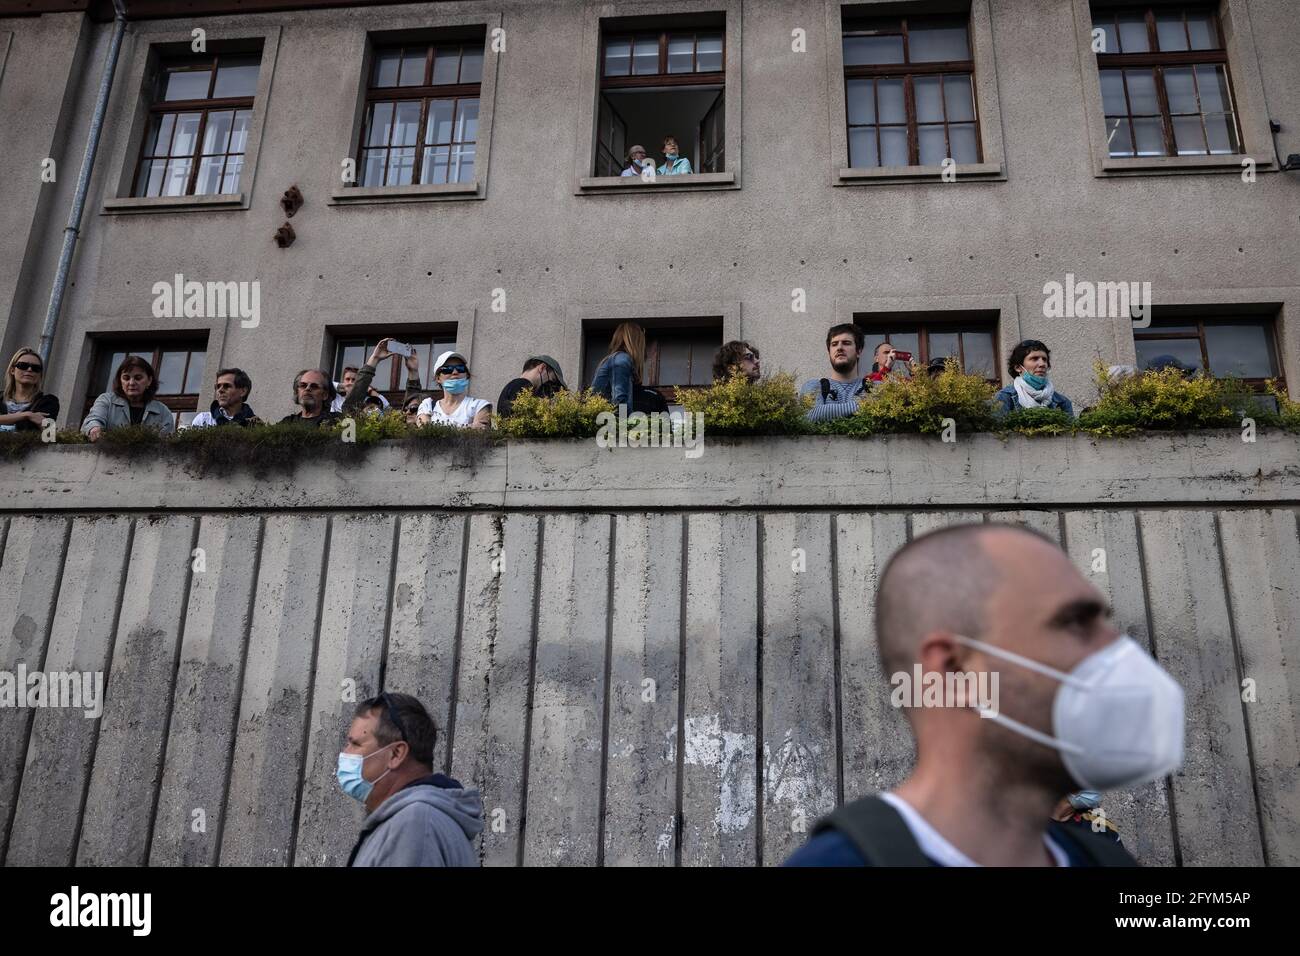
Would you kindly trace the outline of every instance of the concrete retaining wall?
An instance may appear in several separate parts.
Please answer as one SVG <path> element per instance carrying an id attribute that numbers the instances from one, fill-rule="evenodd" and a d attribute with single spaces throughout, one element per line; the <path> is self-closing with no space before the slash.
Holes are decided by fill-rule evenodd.
<path id="1" fill-rule="evenodd" d="M 440 724 L 437 764 L 483 789 L 489 824 L 479 849 L 486 864 L 745 865 L 778 863 L 806 837 L 800 828 L 840 801 L 896 783 L 910 767 L 911 744 L 876 660 L 870 608 L 876 578 L 892 551 L 930 527 L 978 519 L 1020 521 L 1054 536 L 1115 605 L 1117 620 L 1173 670 L 1188 692 L 1188 761 L 1173 779 L 1109 797 L 1107 808 L 1144 864 L 1300 864 L 1300 676 L 1299 441 L 1270 435 L 1251 446 L 1232 433 L 1095 444 L 1084 439 L 831 442 L 816 439 L 716 442 L 693 463 L 668 450 L 604 452 L 583 443 L 497 447 L 472 463 L 409 458 L 401 447 L 378 448 L 360 469 L 299 468 L 298 480 L 193 479 L 177 463 L 123 462 L 84 448 L 41 449 L 21 464 L 0 464 L 0 670 L 103 670 L 107 697 L 96 720 L 71 710 L 0 708 L 0 851 L 6 864 L 335 865 L 345 860 L 362 814 L 332 781 L 354 684 L 358 699 L 382 686 L 421 696 Z M 1253 680 L 1256 700 L 1242 703 L 1242 681 Z M 1097 548 L 1105 549 L 1106 571 L 1093 572 Z"/>

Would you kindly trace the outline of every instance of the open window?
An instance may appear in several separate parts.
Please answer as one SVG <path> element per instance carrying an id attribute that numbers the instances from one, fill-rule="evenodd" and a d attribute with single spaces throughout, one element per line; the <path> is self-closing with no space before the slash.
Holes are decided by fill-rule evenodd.
<path id="1" fill-rule="evenodd" d="M 178 429 L 188 426 L 199 410 L 207 408 L 210 401 L 210 386 L 205 377 L 207 336 L 164 337 L 127 335 L 102 338 L 95 340 L 92 377 L 82 414 L 83 419 L 99 395 L 113 389 L 113 377 L 120 364 L 130 355 L 140 356 L 150 363 L 156 373 L 158 389 L 154 399 L 163 403 L 171 410 Z"/>
<path id="2" fill-rule="evenodd" d="M 645 329 L 647 342 L 643 385 L 655 389 L 671 404 L 677 403 L 678 389 L 712 385 L 712 365 L 714 354 L 723 343 L 723 317 L 711 318 L 636 320 Z M 586 323 L 584 329 L 582 379 L 583 387 L 589 387 L 602 361 L 608 353 L 613 331 L 623 320 L 593 320 Z"/>
<path id="3" fill-rule="evenodd" d="M 1141 370 L 1175 367 L 1190 373 L 1200 371 L 1217 378 L 1237 378 L 1258 395 L 1261 406 L 1277 411 L 1277 400 L 1267 393 L 1266 382 L 1275 378 L 1284 392 L 1286 387 L 1280 362 L 1274 317 L 1265 315 L 1237 315 L 1200 312 L 1155 317 L 1148 328 L 1134 328 L 1136 366 Z"/>
<path id="4" fill-rule="evenodd" d="M 425 390 L 433 390 L 433 376 L 432 361 L 444 351 L 456 348 L 456 329 L 443 327 L 404 328 L 386 326 L 381 334 L 375 331 L 334 331 L 334 356 L 330 367 L 335 382 L 341 381 L 344 367 L 360 368 L 381 339 L 388 336 L 413 347 L 419 362 L 419 378 Z M 407 377 L 404 357 L 396 355 L 380 364 L 372 384 L 392 406 L 400 407 L 404 397 Z"/>
<path id="5" fill-rule="evenodd" d="M 968 374 L 979 374 L 992 384 L 1001 385 L 998 366 L 997 321 L 995 317 L 910 314 L 897 320 L 872 314 L 869 324 L 855 315 L 855 321 L 865 332 L 864 369 L 870 370 L 871 357 L 879 343 L 887 342 L 897 349 L 912 353 L 912 363 L 925 367 L 936 359 L 956 358 L 961 369 Z"/>
<path id="6" fill-rule="evenodd" d="M 637 30 L 602 24 L 599 67 L 600 85 L 595 171 L 596 176 L 620 176 L 628 167 L 628 149 L 633 145 L 642 145 L 660 173 L 716 173 L 725 171 L 725 29 L 721 14 L 713 21 L 682 17 L 679 25 Z M 672 171 L 666 166 L 662 149 L 665 136 L 677 139 L 680 159 Z"/>

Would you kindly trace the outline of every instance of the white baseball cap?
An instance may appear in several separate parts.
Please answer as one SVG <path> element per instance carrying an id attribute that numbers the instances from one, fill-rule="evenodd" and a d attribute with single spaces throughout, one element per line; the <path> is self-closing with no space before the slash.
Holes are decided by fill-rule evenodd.
<path id="1" fill-rule="evenodd" d="M 456 351 L 444 351 L 438 358 L 432 367 L 432 373 L 435 377 L 440 368 L 451 358 L 459 358 L 468 368 L 468 362 L 462 354 Z"/>

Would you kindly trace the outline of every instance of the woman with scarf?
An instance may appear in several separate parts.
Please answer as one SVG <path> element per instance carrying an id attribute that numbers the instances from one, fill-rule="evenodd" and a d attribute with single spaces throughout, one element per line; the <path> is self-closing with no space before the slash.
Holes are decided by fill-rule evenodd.
<path id="1" fill-rule="evenodd" d="M 1050 362 L 1050 351 L 1043 342 L 1036 340 L 1024 340 L 1013 348 L 1008 364 L 1008 369 L 1013 378 L 1012 383 L 1004 387 L 994 396 L 995 412 L 1000 415 L 1020 409 L 1043 408 L 1056 408 L 1064 411 L 1073 419 L 1074 413 L 1071 401 L 1064 395 L 1056 391 L 1049 378 Z"/>

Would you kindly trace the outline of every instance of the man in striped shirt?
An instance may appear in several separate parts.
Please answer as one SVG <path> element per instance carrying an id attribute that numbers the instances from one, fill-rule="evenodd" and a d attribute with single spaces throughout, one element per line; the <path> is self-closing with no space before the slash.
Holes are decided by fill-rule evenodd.
<path id="1" fill-rule="evenodd" d="M 800 395 L 814 395 L 814 404 L 807 414 L 809 421 L 824 422 L 853 415 L 869 388 L 868 381 L 860 374 L 859 362 L 865 340 L 863 331 L 853 323 L 833 326 L 828 332 L 826 343 L 832 374 L 825 378 L 809 380 L 800 388 Z"/>

